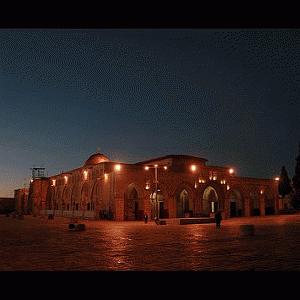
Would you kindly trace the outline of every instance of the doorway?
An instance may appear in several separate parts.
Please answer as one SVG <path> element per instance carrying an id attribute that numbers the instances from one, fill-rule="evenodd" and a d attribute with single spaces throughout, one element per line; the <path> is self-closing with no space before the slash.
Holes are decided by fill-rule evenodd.
<path id="1" fill-rule="evenodd" d="M 128 185 L 124 193 L 124 220 L 142 220 L 144 212 L 143 209 L 140 196 L 142 196 L 142 194 L 138 192 L 139 188 L 134 184 L 129 184 L 131 185 Z"/>
<path id="2" fill-rule="evenodd" d="M 161 200 L 159 203 L 159 216 L 160 220 L 162 218 L 164 218 L 163 211 L 163 203 Z"/>
<path id="3" fill-rule="evenodd" d="M 236 202 L 230 202 L 230 217 L 236 217 L 237 213 L 236 215 Z"/>
<path id="4" fill-rule="evenodd" d="M 212 212 L 216 212 L 217 209 L 218 211 L 218 196 L 216 191 L 213 187 L 209 186 L 204 190 L 202 204 L 202 209 L 201 216 L 206 217 L 210 216 L 211 211 Z"/>

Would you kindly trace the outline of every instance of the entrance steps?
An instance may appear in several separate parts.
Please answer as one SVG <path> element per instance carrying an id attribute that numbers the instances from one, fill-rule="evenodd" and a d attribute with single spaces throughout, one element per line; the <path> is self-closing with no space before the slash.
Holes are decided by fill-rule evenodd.
<path id="1" fill-rule="evenodd" d="M 181 225 L 196 224 L 211 223 L 215 223 L 215 219 L 213 218 L 207 218 L 204 217 L 200 218 L 179 218 L 161 219 L 159 220 L 162 225 Z"/>

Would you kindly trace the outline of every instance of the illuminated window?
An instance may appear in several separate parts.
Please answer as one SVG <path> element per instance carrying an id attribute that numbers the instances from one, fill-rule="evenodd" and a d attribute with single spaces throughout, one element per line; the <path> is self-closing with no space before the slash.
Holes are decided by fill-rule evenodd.
<path id="1" fill-rule="evenodd" d="M 68 180 L 68 178 L 69 177 L 65 176 L 64 177 L 65 184 L 67 184 Z"/>
<path id="2" fill-rule="evenodd" d="M 56 180 L 54 178 L 52 181 L 52 186 L 55 186 L 56 184 Z"/>

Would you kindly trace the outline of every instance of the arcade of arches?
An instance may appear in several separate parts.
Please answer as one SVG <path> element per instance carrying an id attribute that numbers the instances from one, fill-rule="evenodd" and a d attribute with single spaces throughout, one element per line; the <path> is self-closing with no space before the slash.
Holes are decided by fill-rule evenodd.
<path id="1" fill-rule="evenodd" d="M 220 211 L 224 217 L 232 217 L 255 216 L 269 214 L 276 214 L 281 208 L 282 204 L 277 193 L 277 184 L 274 180 L 239 177 L 232 173 L 228 167 L 212 166 L 206 166 L 206 159 L 184 155 L 172 155 L 132 164 L 112 162 L 103 154 L 98 153 L 91 156 L 85 163 L 83 167 L 70 171 L 46 178 L 34 178 L 31 183 L 29 195 L 36 213 L 45 214 L 50 213 L 61 216 L 94 219 L 105 218 L 113 220 L 142 220 L 146 213 L 149 219 L 160 218 L 211 217 L 216 211 Z M 156 179 L 159 185 L 154 185 Z"/>

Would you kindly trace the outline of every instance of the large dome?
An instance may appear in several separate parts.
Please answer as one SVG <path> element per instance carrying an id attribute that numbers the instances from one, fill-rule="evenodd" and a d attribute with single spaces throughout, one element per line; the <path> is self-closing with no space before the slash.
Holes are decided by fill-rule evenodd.
<path id="1" fill-rule="evenodd" d="M 87 161 L 85 162 L 84 167 L 92 165 L 94 165 L 104 162 L 110 162 L 110 159 L 103 154 L 98 153 L 96 154 L 91 155 Z"/>

